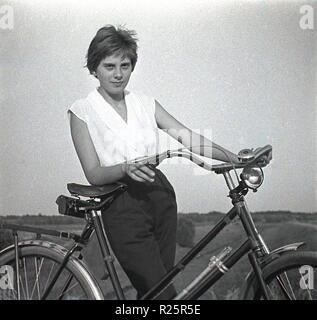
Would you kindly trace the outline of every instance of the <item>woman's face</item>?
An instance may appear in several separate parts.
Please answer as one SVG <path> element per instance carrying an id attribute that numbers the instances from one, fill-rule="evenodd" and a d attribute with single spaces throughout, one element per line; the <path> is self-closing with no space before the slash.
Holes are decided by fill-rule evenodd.
<path id="1" fill-rule="evenodd" d="M 114 54 L 103 59 L 99 64 L 96 70 L 96 75 L 100 83 L 100 86 L 112 97 L 122 97 L 124 90 L 128 83 L 132 72 L 132 67 L 131 60 L 127 57 L 123 57 L 123 55 L 116 55 Z"/>

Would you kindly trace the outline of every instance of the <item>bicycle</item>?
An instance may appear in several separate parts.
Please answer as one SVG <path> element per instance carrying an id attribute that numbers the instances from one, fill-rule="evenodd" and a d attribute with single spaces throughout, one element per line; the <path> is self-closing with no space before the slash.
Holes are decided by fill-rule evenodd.
<path id="1" fill-rule="evenodd" d="M 223 175 L 228 188 L 233 207 L 182 259 L 151 289 L 140 300 L 153 300 L 187 265 L 208 244 L 229 224 L 233 221 L 235 217 L 239 217 L 247 238 L 241 245 L 232 252 L 232 248 L 226 247 L 218 255 L 211 258 L 207 267 L 199 274 L 182 290 L 178 293 L 174 300 L 196 300 L 215 283 L 247 253 L 252 268 L 243 283 L 240 299 L 317 299 L 316 282 L 308 282 L 306 271 L 317 267 L 317 253 L 299 250 L 305 242 L 294 243 L 270 251 L 257 230 L 244 198 L 249 190 L 257 191 L 264 179 L 264 174 L 259 162 L 262 156 L 273 149 L 267 145 L 256 155 L 252 150 L 244 149 L 239 154 L 241 163 L 237 165 L 229 162 L 215 165 L 210 165 L 188 151 L 181 149 L 166 152 L 149 157 L 138 158 L 134 162 L 145 161 L 149 165 L 157 165 L 165 159 L 175 157 L 182 157 L 188 159 L 204 169 Z M 66 232 L 2 223 L 0 227 L 12 230 L 15 243 L 0 251 L 0 266 L 10 266 L 14 275 L 14 292 L 13 299 L 104 299 L 102 291 L 94 276 L 82 260 L 81 250 L 86 246 L 93 233 L 96 232 L 107 274 L 111 281 L 114 293 L 118 300 L 126 300 L 120 283 L 101 218 L 100 210 L 104 207 L 111 211 L 111 204 L 117 195 L 125 191 L 127 186 L 122 183 L 116 183 L 99 187 L 69 183 L 67 187 L 72 197 L 61 195 L 56 200 L 59 214 L 77 217 L 87 220 L 81 235 Z M 41 239 L 41 235 L 49 235 L 68 239 L 73 241 L 71 248 L 67 249 L 58 244 Z M 36 239 L 19 241 L 18 231 L 36 233 Z M 232 180 L 231 169 L 235 172 L 237 183 Z M 236 169 L 243 169 L 239 177 Z"/>

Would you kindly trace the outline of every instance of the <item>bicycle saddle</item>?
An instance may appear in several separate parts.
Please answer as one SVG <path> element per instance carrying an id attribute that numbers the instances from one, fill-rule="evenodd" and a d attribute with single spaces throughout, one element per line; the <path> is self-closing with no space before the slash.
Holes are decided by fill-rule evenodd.
<path id="1" fill-rule="evenodd" d="M 109 195 L 114 193 L 118 191 L 124 191 L 127 187 L 128 186 L 123 183 L 122 183 L 116 182 L 118 183 L 109 184 L 102 186 L 80 185 L 82 184 L 71 183 L 67 184 L 67 188 L 69 192 L 73 195 L 88 197 L 100 197 Z"/>

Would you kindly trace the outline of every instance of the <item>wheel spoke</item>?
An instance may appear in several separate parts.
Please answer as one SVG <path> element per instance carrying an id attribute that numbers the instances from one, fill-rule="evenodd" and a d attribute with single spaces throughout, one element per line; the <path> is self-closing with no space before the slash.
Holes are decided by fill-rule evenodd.
<path id="1" fill-rule="evenodd" d="M 33 293 L 34 293 L 36 287 L 38 290 L 38 299 L 40 299 L 39 288 L 39 282 L 38 284 L 39 278 L 39 273 L 40 275 L 42 265 L 44 258 L 40 259 L 42 260 L 39 269 L 37 263 L 38 257 L 36 257 L 34 258 L 35 274 L 35 282 L 32 290 L 31 297 L 31 298 L 33 297 Z"/>
<path id="2" fill-rule="evenodd" d="M 61 291 L 62 292 L 58 298 L 58 300 L 61 300 L 67 291 L 68 288 L 70 283 L 71 283 L 73 276 L 72 274 L 69 274 L 68 278 L 65 283 L 64 286 Z"/>
<path id="3" fill-rule="evenodd" d="M 288 284 L 288 286 L 290 289 L 292 295 L 295 301 L 296 300 L 297 300 L 292 286 L 290 282 L 289 278 L 286 271 L 283 273 L 285 277 Z"/>
<path id="4" fill-rule="evenodd" d="M 277 276 L 276 279 L 282 291 L 286 298 L 288 298 L 290 300 L 296 300 L 296 298 L 294 294 L 290 284 L 288 280 L 289 286 L 293 294 L 293 297 L 289 296 L 291 295 L 289 294 L 283 279 L 281 274 L 281 276 Z M 286 272 L 283 273 L 286 274 Z"/>
<path id="5" fill-rule="evenodd" d="M 23 261 L 24 273 L 25 283 L 26 291 L 27 295 L 26 293 L 26 299 L 29 300 L 29 295 L 28 280 L 26 268 L 26 259 L 27 258 L 23 257 Z"/>
<path id="6" fill-rule="evenodd" d="M 74 276 L 70 275 L 66 283 L 64 289 L 63 287 L 62 293 L 58 296 L 58 300 L 61 300 L 65 295 L 66 294 L 70 292 L 79 285 L 78 282 L 76 282 L 69 287 L 69 285 L 71 282 L 73 278 L 73 277 Z"/>
<path id="7" fill-rule="evenodd" d="M 26 292 L 25 292 L 22 278 L 21 274 L 20 273 L 19 280 L 19 281 L 21 285 L 21 287 L 20 287 L 22 290 L 24 298 L 24 300 L 26 296 Z M 21 300 L 21 297 L 20 298 Z"/>
<path id="8" fill-rule="evenodd" d="M 20 248 L 19 257 L 19 269 L 16 269 L 16 258 L 15 251 L 9 252 L 5 255 L 0 257 L 1 265 L 9 265 L 14 269 L 13 280 L 11 275 L 8 281 L 14 281 L 14 286 L 4 290 L 0 290 L 0 300 L 5 300 L 12 299 L 17 300 L 21 299 L 28 300 L 48 299 L 52 300 L 63 299 L 94 299 L 93 292 L 90 288 L 91 284 L 81 271 L 72 260 L 65 261 L 65 255 L 49 248 L 33 245 Z M 16 290 L 17 283 L 19 284 L 20 292 L 20 297 Z M 16 276 L 18 273 L 18 280 Z"/>
<path id="9" fill-rule="evenodd" d="M 43 292 L 45 292 L 51 276 L 54 268 L 56 264 L 53 260 L 52 262 L 52 265 L 49 272 L 44 288 Z"/>

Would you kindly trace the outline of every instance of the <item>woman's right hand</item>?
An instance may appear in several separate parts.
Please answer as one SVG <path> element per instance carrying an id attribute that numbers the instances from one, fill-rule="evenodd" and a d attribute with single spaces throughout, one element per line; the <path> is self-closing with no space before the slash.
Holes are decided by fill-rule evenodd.
<path id="1" fill-rule="evenodd" d="M 126 162 L 122 164 L 122 171 L 134 180 L 138 181 L 139 182 L 146 182 L 146 181 L 150 182 L 154 182 L 155 172 L 148 167 L 145 162 Z"/>

